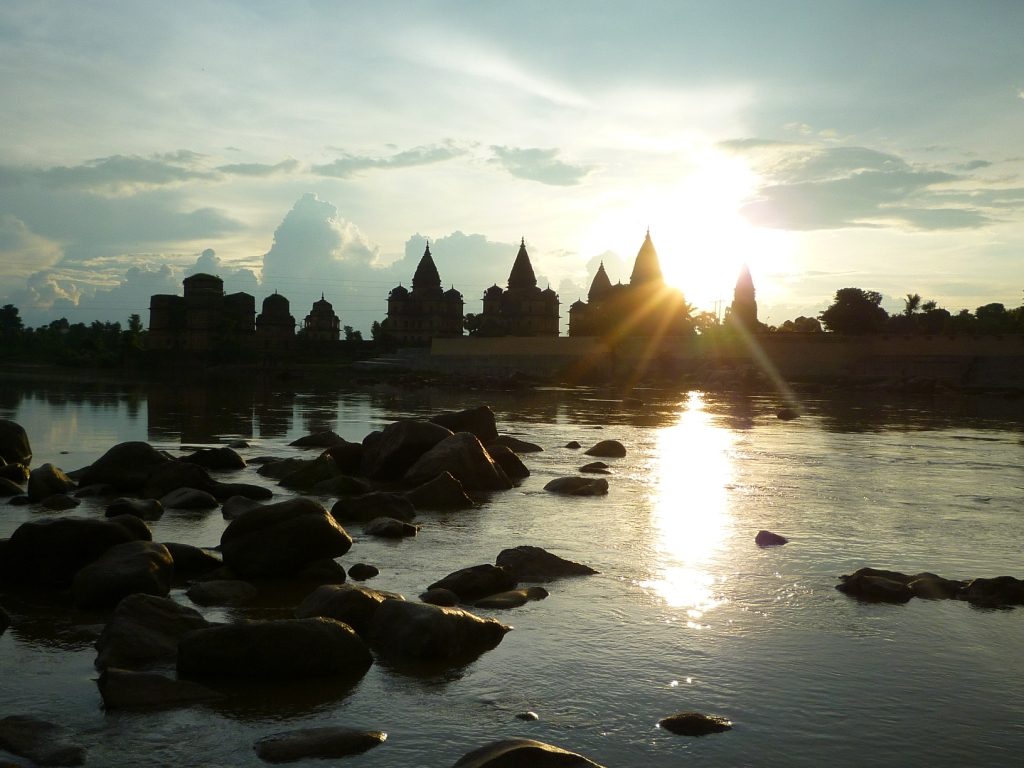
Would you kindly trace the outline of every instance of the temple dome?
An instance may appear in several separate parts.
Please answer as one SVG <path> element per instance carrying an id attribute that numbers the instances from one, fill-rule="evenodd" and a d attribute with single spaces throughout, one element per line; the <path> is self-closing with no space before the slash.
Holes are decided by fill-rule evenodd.
<path id="1" fill-rule="evenodd" d="M 485 298 L 491 298 L 500 297 L 503 292 L 501 288 L 495 284 L 485 290 L 484 294 Z"/>
<path id="2" fill-rule="evenodd" d="M 444 298 L 451 300 L 456 300 L 463 301 L 463 294 L 453 287 L 448 290 L 444 292 Z"/>
<path id="3" fill-rule="evenodd" d="M 272 312 L 276 311 L 288 313 L 290 306 L 289 300 L 276 292 L 263 300 L 262 305 L 263 312 Z"/>
<path id="4" fill-rule="evenodd" d="M 392 289 L 389 294 L 389 298 L 407 298 L 409 294 L 409 290 L 400 285 Z"/>

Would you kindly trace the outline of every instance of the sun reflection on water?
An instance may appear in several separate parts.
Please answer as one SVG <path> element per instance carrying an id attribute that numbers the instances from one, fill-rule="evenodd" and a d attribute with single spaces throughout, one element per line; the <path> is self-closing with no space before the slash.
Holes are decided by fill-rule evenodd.
<path id="1" fill-rule="evenodd" d="M 685 407 L 677 423 L 658 432 L 656 449 L 650 465 L 652 480 L 652 526 L 657 535 L 656 548 L 657 555 L 656 576 L 641 585 L 656 591 L 670 607 L 686 609 L 687 627 L 700 628 L 705 613 L 723 601 L 715 596 L 715 578 L 709 569 L 727 536 L 732 523 L 728 505 L 728 487 L 733 478 L 732 449 L 734 438 L 729 430 L 716 425 L 713 416 L 706 411 L 702 392 L 689 392 Z"/>

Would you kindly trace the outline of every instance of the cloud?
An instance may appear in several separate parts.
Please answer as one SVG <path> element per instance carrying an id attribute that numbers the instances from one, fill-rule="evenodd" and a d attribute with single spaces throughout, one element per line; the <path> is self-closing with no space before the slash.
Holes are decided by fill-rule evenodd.
<path id="1" fill-rule="evenodd" d="M 34 176 L 50 187 L 87 190 L 102 194 L 121 195 L 131 194 L 140 190 L 181 184 L 197 180 L 216 180 L 219 174 L 202 167 L 203 156 L 187 150 L 144 157 L 135 155 L 117 155 L 91 160 L 76 166 L 58 166 L 36 171 Z"/>
<path id="2" fill-rule="evenodd" d="M 432 164 L 445 161 L 465 154 L 466 150 L 457 146 L 454 142 L 447 141 L 440 144 L 421 146 L 399 152 L 386 157 L 377 157 L 347 154 L 328 164 L 313 165 L 310 170 L 314 174 L 336 178 L 348 178 L 363 171 L 375 169 L 400 169 Z"/>
<path id="3" fill-rule="evenodd" d="M 238 163 L 218 166 L 216 170 L 222 174 L 255 177 L 265 177 L 277 174 L 293 173 L 300 167 L 298 161 L 294 159 L 288 159 L 275 164 L 249 163 Z"/>
<path id="4" fill-rule="evenodd" d="M 10 213 L 0 213 L 0 262 L 3 266 L 2 277 L 7 278 L 23 278 L 41 269 L 49 268 L 59 262 L 64 253 L 58 243 L 36 234 L 20 219 Z"/>
<path id="5" fill-rule="evenodd" d="M 963 163 L 956 166 L 956 170 L 961 171 L 970 171 L 993 166 L 990 161 L 983 160 L 977 159 L 979 160 L 974 160 Z"/>
<path id="6" fill-rule="evenodd" d="M 193 266 L 185 270 L 185 276 L 198 273 L 204 273 L 216 275 L 224 281 L 225 292 L 229 293 L 243 291 L 256 296 L 260 289 L 259 280 L 253 271 L 243 268 L 235 268 L 225 263 L 218 257 L 213 249 L 205 249 L 199 256 Z"/>
<path id="7" fill-rule="evenodd" d="M 488 162 L 502 166 L 511 176 L 555 186 L 570 186 L 578 184 L 590 173 L 594 170 L 593 166 L 568 164 L 558 159 L 559 149 L 519 148 L 494 145 L 491 148 L 495 155 Z"/>

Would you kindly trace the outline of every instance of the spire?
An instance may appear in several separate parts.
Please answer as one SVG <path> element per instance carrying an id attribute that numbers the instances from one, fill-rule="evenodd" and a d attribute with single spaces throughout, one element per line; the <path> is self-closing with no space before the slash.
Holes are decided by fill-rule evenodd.
<path id="1" fill-rule="evenodd" d="M 600 301 L 612 288 L 612 286 L 606 272 L 602 260 L 592 282 L 588 295 L 588 302 L 593 302 Z"/>
<path id="2" fill-rule="evenodd" d="M 511 290 L 536 288 L 537 283 L 534 271 L 527 251 L 525 245 L 525 238 L 522 238 L 520 247 L 513 266 L 509 276 L 508 287 Z"/>
<path id="3" fill-rule="evenodd" d="M 412 279 L 412 289 L 415 294 L 422 295 L 441 292 L 441 282 L 438 271 L 432 258 L 428 243 Z"/>
<path id="4" fill-rule="evenodd" d="M 661 282 L 663 278 L 657 253 L 651 239 L 649 229 L 648 229 L 645 239 L 637 255 L 630 279 L 630 285 L 636 285 L 653 282 Z"/>

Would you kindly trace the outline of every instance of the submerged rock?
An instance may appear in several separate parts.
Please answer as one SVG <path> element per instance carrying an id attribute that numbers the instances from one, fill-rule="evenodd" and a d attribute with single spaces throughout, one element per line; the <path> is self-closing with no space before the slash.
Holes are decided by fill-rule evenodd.
<path id="1" fill-rule="evenodd" d="M 386 659 L 397 664 L 456 665 L 464 663 L 497 646 L 511 627 L 489 618 L 485 619 L 462 609 L 389 599 L 379 606 L 372 621 L 370 633 L 371 643 Z"/>
<path id="2" fill-rule="evenodd" d="M 852 574 L 841 576 L 842 583 L 836 586 L 837 590 L 861 600 L 872 602 L 906 603 L 915 595 L 908 585 L 908 577 L 897 572 L 880 571 L 872 568 L 862 568 Z"/>
<path id="3" fill-rule="evenodd" d="M 608 491 L 608 481 L 602 478 L 588 478 L 571 476 L 552 479 L 544 486 L 544 490 L 564 495 L 581 496 L 591 496 L 606 495 Z"/>
<path id="4" fill-rule="evenodd" d="M 293 762 L 306 759 L 332 759 L 362 753 L 384 742 L 387 737 L 386 733 L 379 731 L 365 731 L 340 727 L 320 727 L 300 729 L 276 734 L 260 739 L 255 746 L 257 755 L 266 762 L 273 763 Z"/>
<path id="5" fill-rule="evenodd" d="M 616 440 L 601 440 L 589 449 L 585 451 L 586 455 L 618 458 L 625 457 L 627 453 L 625 446 L 620 442 Z"/>
<path id="6" fill-rule="evenodd" d="M 496 563 L 511 573 L 517 581 L 534 582 L 548 582 L 565 577 L 598 574 L 596 570 L 584 564 L 562 558 L 540 547 L 525 545 L 503 550 L 497 556 Z"/>
<path id="7" fill-rule="evenodd" d="M 486 443 L 485 444 L 489 452 L 493 453 L 492 448 L 499 446 L 503 446 L 508 448 L 518 454 L 523 453 L 542 452 L 543 448 L 536 444 L 510 436 L 501 435 L 496 438 Z"/>
<path id="8" fill-rule="evenodd" d="M 522 738 L 511 739 L 496 741 L 467 753 L 454 764 L 453 768 L 603 768 L 600 765 L 580 755 L 543 742 Z"/>
<path id="9" fill-rule="evenodd" d="M 495 609 L 507 609 L 521 606 L 530 601 L 542 600 L 549 596 L 548 590 L 538 586 L 532 586 L 527 588 L 507 591 L 491 595 L 476 601 L 473 606 L 480 608 Z"/>
<path id="10" fill-rule="evenodd" d="M 259 591 L 249 582 L 238 580 L 214 579 L 194 583 L 186 590 L 186 595 L 193 603 L 203 606 L 221 606 L 242 605 L 256 598 Z"/>
<path id="11" fill-rule="evenodd" d="M 313 433 L 297 439 L 289 444 L 291 446 L 305 448 L 330 448 L 347 442 L 342 437 L 330 430 L 326 430 L 319 432 Z"/>
<path id="12" fill-rule="evenodd" d="M 163 508 L 168 509 L 199 510 L 213 509 L 219 506 L 219 502 L 212 494 L 195 488 L 181 487 L 167 493 L 159 501 Z"/>
<path id="13" fill-rule="evenodd" d="M 577 441 L 573 440 L 567 443 L 564 447 L 568 449 L 572 449 L 574 450 L 579 449 L 583 446 Z"/>
<path id="14" fill-rule="evenodd" d="M 795 409 L 787 407 L 779 409 L 776 413 L 777 418 L 784 421 L 793 420 L 799 418 L 799 414 Z"/>
<path id="15" fill-rule="evenodd" d="M 65 728 L 29 715 L 13 715 L 0 719 L 0 748 L 29 759 L 40 766 L 81 766 L 86 760 L 86 749 L 68 742 Z"/>
<path id="16" fill-rule="evenodd" d="M 100 674 L 97 683 L 105 710 L 134 709 L 161 709 L 186 706 L 222 698 L 222 694 L 195 682 L 173 679 L 157 673 L 108 668 Z"/>
<path id="17" fill-rule="evenodd" d="M 780 535 L 763 529 L 758 531 L 755 537 L 755 543 L 762 548 L 766 547 L 783 545 L 788 543 L 788 539 Z"/>
<path id="18" fill-rule="evenodd" d="M 975 578 L 966 583 L 962 590 L 956 596 L 980 607 L 994 607 L 1020 605 L 1024 605 L 1024 581 L 1010 576 L 1003 576 L 992 578 Z"/>
<path id="19" fill-rule="evenodd" d="M 81 501 L 64 493 L 59 493 L 48 496 L 42 500 L 41 504 L 44 508 L 56 511 L 63 511 L 80 506 Z"/>
<path id="20" fill-rule="evenodd" d="M 388 517 L 407 522 L 412 520 L 416 515 L 416 510 L 412 502 L 402 494 L 389 492 L 377 491 L 353 497 L 339 499 L 332 507 L 331 514 L 337 520 L 344 523 L 353 522 L 367 522 L 380 517 Z"/>
<path id="21" fill-rule="evenodd" d="M 663 718 L 658 722 L 658 726 L 674 734 L 692 736 L 700 736 L 732 730 L 732 723 L 726 718 L 694 712 L 683 712 Z"/>
<path id="22" fill-rule="evenodd" d="M 458 595 L 461 602 L 471 602 L 493 594 L 510 590 L 516 587 L 517 581 L 510 571 L 503 567 L 490 564 L 481 564 L 457 570 L 428 586 L 428 590 L 447 589 Z"/>
<path id="23" fill-rule="evenodd" d="M 375 566 L 364 563 L 354 563 L 348 570 L 348 576 L 353 579 L 359 581 L 364 581 L 379 575 L 379 569 Z"/>

